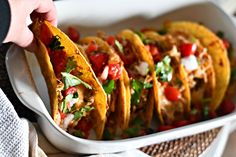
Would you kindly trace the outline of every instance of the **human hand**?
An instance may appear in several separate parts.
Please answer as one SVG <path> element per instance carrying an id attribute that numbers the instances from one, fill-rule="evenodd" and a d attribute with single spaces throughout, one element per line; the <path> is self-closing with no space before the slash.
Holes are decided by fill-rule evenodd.
<path id="1" fill-rule="evenodd" d="M 27 18 L 31 15 L 33 14 L 42 18 L 50 22 L 54 25 L 57 26 L 56 9 L 52 0 L 8 0 L 11 10 L 11 21 L 9 30 L 4 42 L 13 42 L 20 46 L 25 48 L 29 50 L 34 50 L 35 45 L 34 41 L 34 37 L 33 34 L 27 25 Z"/>

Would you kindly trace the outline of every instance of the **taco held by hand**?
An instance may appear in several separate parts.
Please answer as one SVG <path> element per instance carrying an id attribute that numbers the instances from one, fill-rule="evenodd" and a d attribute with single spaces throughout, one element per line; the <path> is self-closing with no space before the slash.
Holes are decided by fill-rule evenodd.
<path id="1" fill-rule="evenodd" d="M 101 140 L 105 124 L 106 116 L 106 101 L 107 101 L 105 93 L 95 76 L 91 68 L 77 47 L 66 35 L 46 21 L 35 21 L 33 24 L 32 29 L 36 37 L 38 49 L 35 54 L 40 65 L 42 73 L 45 79 L 48 89 L 52 111 L 52 116 L 55 122 L 64 130 L 73 135 L 84 138 L 92 138 L 92 131 L 96 131 L 96 138 Z"/>
<path id="2" fill-rule="evenodd" d="M 81 39 L 79 43 L 82 48 L 84 49 L 84 53 L 86 57 L 90 63 L 96 75 L 103 87 L 107 95 L 107 102 L 108 108 L 106 128 L 104 136 L 105 139 L 110 139 L 116 137 L 108 137 L 108 134 L 113 136 L 117 135 L 121 131 L 127 128 L 128 126 L 130 115 L 130 92 L 128 79 L 128 75 L 119 56 L 117 55 L 105 41 L 98 37 L 92 36 L 86 37 Z"/>

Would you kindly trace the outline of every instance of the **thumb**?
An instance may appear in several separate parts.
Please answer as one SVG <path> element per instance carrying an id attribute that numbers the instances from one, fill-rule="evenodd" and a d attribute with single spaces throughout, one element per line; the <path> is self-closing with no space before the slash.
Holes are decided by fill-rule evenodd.
<path id="1" fill-rule="evenodd" d="M 33 33 L 32 32 L 28 27 L 24 27 L 24 28 L 21 33 L 22 34 L 18 36 L 20 37 L 14 42 L 21 47 L 25 47 L 23 48 L 30 46 L 30 44 L 32 44 L 34 37 Z"/>

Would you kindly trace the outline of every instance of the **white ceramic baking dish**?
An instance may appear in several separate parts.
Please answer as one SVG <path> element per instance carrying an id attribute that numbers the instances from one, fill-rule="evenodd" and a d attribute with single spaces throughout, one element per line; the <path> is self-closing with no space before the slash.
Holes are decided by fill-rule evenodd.
<path id="1" fill-rule="evenodd" d="M 189 20 L 203 23 L 214 31 L 223 30 L 227 38 L 235 44 L 236 38 L 236 27 L 229 16 L 224 13 L 221 9 L 214 4 L 209 2 L 194 0 L 190 2 L 186 0 L 175 0 L 171 1 L 153 0 L 146 1 L 130 0 L 109 1 L 103 0 L 65 0 L 63 1 L 56 1 L 56 6 L 58 10 L 59 23 L 59 27 L 63 29 L 70 25 L 77 27 L 83 35 L 95 34 L 98 30 L 102 30 L 108 33 L 116 33 L 124 28 L 140 28 L 146 26 L 159 27 L 165 20 Z M 236 119 L 236 113 L 234 112 L 225 116 L 170 130 L 139 137 L 121 140 L 109 141 L 102 141 L 88 140 L 75 137 L 65 132 L 56 125 L 50 116 L 50 109 L 48 95 L 46 86 L 38 65 L 33 54 L 26 53 L 20 48 L 16 46 L 12 46 L 9 50 L 6 57 L 6 64 L 9 77 L 15 92 L 23 104 L 38 114 L 38 122 L 43 132 L 50 142 L 58 148 L 67 152 L 78 153 L 106 153 L 117 152 L 141 147 L 187 136 L 206 131 L 223 125 L 235 119 Z"/>

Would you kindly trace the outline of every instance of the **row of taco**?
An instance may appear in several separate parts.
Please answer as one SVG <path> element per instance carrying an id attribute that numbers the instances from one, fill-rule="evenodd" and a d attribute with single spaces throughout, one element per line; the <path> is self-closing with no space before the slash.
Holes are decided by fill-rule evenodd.
<path id="1" fill-rule="evenodd" d="M 227 51 L 220 38 L 203 26 L 196 23 L 188 22 L 171 22 L 166 24 L 161 32 L 151 29 L 144 29 L 140 31 L 124 30 L 114 36 L 105 36 L 105 35 L 85 37 L 79 40 L 76 44 L 72 41 L 60 30 L 50 25 L 48 22 L 36 20 L 33 25 L 32 29 L 36 36 L 39 51 L 35 53 L 38 60 L 48 88 L 52 110 L 52 116 L 55 122 L 63 129 L 73 135 L 84 138 L 92 138 L 92 130 L 95 131 L 97 139 L 114 139 L 121 136 L 124 138 L 137 136 L 151 132 L 150 128 L 153 117 L 156 116 L 159 122 L 155 126 L 163 126 L 170 127 L 190 119 L 190 113 L 194 112 L 201 118 L 207 118 L 216 111 L 222 101 L 228 85 L 230 77 L 230 65 L 227 55 Z"/>

